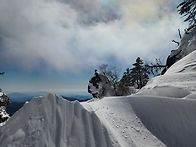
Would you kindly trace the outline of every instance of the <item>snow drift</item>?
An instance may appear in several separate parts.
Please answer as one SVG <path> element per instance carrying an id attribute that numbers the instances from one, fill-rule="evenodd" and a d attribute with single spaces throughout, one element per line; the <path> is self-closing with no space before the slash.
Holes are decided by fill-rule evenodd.
<path id="1" fill-rule="evenodd" d="M 130 102 L 137 115 L 142 121 L 145 126 L 158 138 L 169 147 L 194 147 L 196 146 L 196 142 L 195 138 L 196 134 L 196 100 L 176 99 L 167 98 L 163 97 L 164 98 L 158 97 L 132 97 L 132 98 L 125 100 L 129 102 Z"/>
<path id="2" fill-rule="evenodd" d="M 3 147 L 109 147 L 113 145 L 107 131 L 104 126 L 103 126 L 94 112 L 89 112 L 82 107 L 79 102 L 70 102 L 59 97 L 51 95 L 41 98 L 35 98 L 30 102 L 24 105 L 24 107 L 15 114 L 7 123 L 7 124 L 0 129 L 0 146 Z"/>

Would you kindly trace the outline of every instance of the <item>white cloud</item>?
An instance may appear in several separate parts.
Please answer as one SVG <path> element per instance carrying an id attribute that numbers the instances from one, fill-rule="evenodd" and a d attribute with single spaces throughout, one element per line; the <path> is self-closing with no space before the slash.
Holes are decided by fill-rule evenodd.
<path id="1" fill-rule="evenodd" d="M 54 0 L 35 0 L 31 1 L 21 0 L 16 0 L 10 1 L 4 0 L 0 0 L 0 37 L 2 44 L 0 59 L 9 62 L 9 64 L 17 64 L 25 68 L 36 68 L 42 61 L 51 68 L 58 70 L 68 70 L 72 72 L 80 71 L 89 67 L 97 65 L 107 61 L 111 55 L 123 63 L 127 64 L 134 60 L 137 56 L 141 56 L 146 59 L 158 56 L 164 55 L 172 49 L 171 40 L 176 38 L 177 28 L 183 28 L 184 26 L 176 12 L 172 11 L 174 4 L 166 0 L 113 0 Z M 161 12 L 160 7 L 165 8 Z"/>

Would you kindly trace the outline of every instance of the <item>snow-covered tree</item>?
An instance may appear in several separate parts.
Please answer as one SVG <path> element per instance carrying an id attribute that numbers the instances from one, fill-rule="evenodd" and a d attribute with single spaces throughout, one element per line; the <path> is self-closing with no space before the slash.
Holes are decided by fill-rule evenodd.
<path id="1" fill-rule="evenodd" d="M 104 75 L 105 76 L 106 76 L 109 81 L 109 82 L 113 88 L 116 93 L 117 87 L 117 86 L 119 78 L 119 73 L 116 67 L 112 66 L 110 66 L 107 64 L 101 64 L 103 65 L 99 66 L 99 70 L 100 74 Z"/>
<path id="2" fill-rule="evenodd" d="M 88 92 L 93 95 L 94 98 L 101 98 L 107 96 L 121 96 L 130 95 L 134 93 L 136 93 L 137 90 L 135 89 L 140 89 L 144 86 L 145 86 L 149 79 L 148 75 L 148 71 L 142 60 L 139 57 L 136 59 L 136 63 L 133 64 L 133 68 L 127 68 L 127 70 L 124 74 L 122 78 L 119 81 L 119 75 L 116 69 L 117 68 L 112 68 L 105 64 L 100 66 L 99 69 L 99 74 L 97 70 L 96 69 L 94 75 L 89 81 L 88 88 Z"/>
<path id="3" fill-rule="evenodd" d="M 131 81 L 129 76 L 127 75 L 123 75 L 123 76 L 119 82 L 118 81 L 117 91 L 116 89 L 117 93 L 117 96 L 123 96 L 130 95 L 136 93 L 136 91 L 137 91 L 133 85 L 132 83 L 131 85 Z"/>
<path id="4" fill-rule="evenodd" d="M 140 89 L 144 86 L 145 86 L 149 79 L 148 73 L 149 73 L 147 68 L 144 64 L 143 60 L 139 57 L 135 60 L 137 61 L 133 64 L 133 68 L 128 68 L 124 74 L 122 79 L 120 80 L 123 81 L 124 85 L 131 86 L 136 87 L 134 88 Z"/>
<path id="5" fill-rule="evenodd" d="M 9 105 L 10 101 L 10 98 L 3 92 L 2 91 L 0 88 L 0 126 L 4 124 L 5 120 L 6 122 L 9 117 L 9 115 L 6 111 L 6 107 Z"/>
<path id="6" fill-rule="evenodd" d="M 97 72 L 99 71 L 95 70 L 95 74 L 94 75 L 89 81 L 88 88 L 88 92 L 95 98 L 101 98 L 107 96 L 111 96 L 115 95 L 115 92 L 110 81 L 107 77 L 107 76 L 104 75 Z"/>
<path id="7" fill-rule="evenodd" d="M 1 90 L 3 89 L 0 89 L 0 126 L 1 126 L 6 122 L 9 117 L 9 115 L 6 111 L 6 107 L 8 106 L 10 102 L 10 98 Z M 4 75 L 6 73 L 4 72 L 0 72 L 0 75 Z"/>
<path id="8" fill-rule="evenodd" d="M 144 86 L 145 86 L 149 79 L 148 72 L 147 68 L 146 68 L 142 59 L 141 60 L 139 56 L 136 60 L 136 62 L 132 65 L 134 66 L 131 70 L 130 68 L 131 72 L 132 81 L 136 86 L 136 88 L 140 89 Z"/>

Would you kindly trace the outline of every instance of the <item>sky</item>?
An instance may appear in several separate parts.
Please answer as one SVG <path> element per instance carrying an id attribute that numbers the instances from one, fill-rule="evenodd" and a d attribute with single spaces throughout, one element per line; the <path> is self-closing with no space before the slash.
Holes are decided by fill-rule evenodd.
<path id="1" fill-rule="evenodd" d="M 102 64 L 108 64 L 112 66 L 116 66 L 121 73 L 128 67 L 130 67 L 137 57 L 141 57 L 145 61 L 154 61 L 155 58 L 159 58 L 164 61 L 172 49 L 177 49 L 176 44 L 172 43 L 173 38 L 179 42 L 178 32 L 178 28 L 182 30 L 188 25 L 183 22 L 183 18 L 177 12 L 176 7 L 182 0 L 87 0 L 35 0 L 31 1 L 23 0 L 0 0 L 0 71 L 4 71 L 7 73 L 0 77 L 0 87 L 7 91 L 49 91 L 53 92 L 58 91 L 86 90 L 89 79 L 93 74 L 95 69 Z"/>

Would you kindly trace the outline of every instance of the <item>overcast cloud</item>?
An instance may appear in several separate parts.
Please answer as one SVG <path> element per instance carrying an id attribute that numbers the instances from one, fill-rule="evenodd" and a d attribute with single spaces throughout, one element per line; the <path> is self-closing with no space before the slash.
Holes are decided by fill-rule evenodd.
<path id="1" fill-rule="evenodd" d="M 105 63 L 112 57 L 122 63 L 127 64 L 134 60 L 137 56 L 141 56 L 147 60 L 151 58 L 164 56 L 175 46 L 170 41 L 177 38 L 177 29 L 185 27 L 175 9 L 180 0 L 173 1 L 167 0 L 35 0 L 31 1 L 23 0 L 0 0 L 0 62 L 9 65 L 13 64 L 25 69 L 34 69 L 40 66 L 40 62 L 57 71 L 61 71 L 68 70 L 72 72 L 78 72 L 90 67 Z"/>

